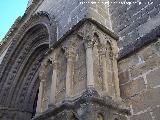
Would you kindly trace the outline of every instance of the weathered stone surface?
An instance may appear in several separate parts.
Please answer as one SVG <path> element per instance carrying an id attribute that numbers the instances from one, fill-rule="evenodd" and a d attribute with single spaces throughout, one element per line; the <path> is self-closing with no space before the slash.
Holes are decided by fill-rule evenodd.
<path id="1" fill-rule="evenodd" d="M 130 68 L 131 76 L 133 78 L 137 77 L 143 74 L 144 73 L 145 73 L 153 69 L 158 67 L 159 65 L 159 60 L 158 62 L 159 58 L 153 59 L 155 58 L 151 59 L 153 58 L 150 59 L 142 64 L 138 66 L 133 66 L 135 67 Z"/>
<path id="2" fill-rule="evenodd" d="M 160 111 L 160 106 L 157 106 L 157 107 L 153 109 L 153 116 L 154 116 L 156 120 L 159 120 L 160 118 L 160 113 L 159 115 Z"/>
<path id="3" fill-rule="evenodd" d="M 77 100 L 67 101 L 60 105 L 55 107 L 55 108 L 50 109 L 47 111 L 38 116 L 34 117 L 33 120 L 46 120 L 50 119 L 57 120 L 75 120 L 79 119 L 86 120 L 97 120 L 98 115 L 101 114 L 104 119 L 115 120 L 115 118 L 119 119 L 120 120 L 127 120 L 127 119 L 126 115 L 129 114 L 127 109 L 123 108 L 119 108 L 118 105 L 120 103 L 114 102 L 114 101 L 107 98 L 99 98 L 95 97 L 91 92 L 90 94 L 89 92 L 90 96 L 87 95 L 88 93 L 87 91 L 83 93 L 83 95 Z"/>
<path id="4" fill-rule="evenodd" d="M 83 43 L 84 42 L 80 42 L 78 46 L 77 45 L 76 54 L 74 69 L 73 84 L 73 89 L 72 94 L 75 95 L 78 93 L 79 93 L 84 90 L 86 86 L 85 83 L 87 82 L 85 82 L 87 78 L 87 73 L 86 64 L 86 60 L 85 47 Z"/>
<path id="5" fill-rule="evenodd" d="M 147 92 L 146 91 L 144 98 L 145 96 L 144 101 L 145 99 L 144 103 L 145 103 L 147 107 L 153 107 L 160 104 L 159 103 L 160 98 L 159 100 L 160 96 L 160 88 L 155 88 L 151 90 Z"/>
<path id="6" fill-rule="evenodd" d="M 125 84 L 120 86 L 121 92 L 121 97 L 124 98 L 134 96 L 134 95 L 139 93 L 143 91 L 145 88 L 144 79 L 143 78 L 139 78 L 135 80 L 133 80 Z"/>
<path id="7" fill-rule="evenodd" d="M 160 67 L 159 58 L 159 53 L 157 47 L 159 43 L 159 40 L 156 41 L 144 47 L 135 53 L 120 61 L 119 62 L 119 73 L 122 73 L 129 69 L 129 74 L 131 82 L 132 81 L 136 81 L 132 83 L 133 82 L 124 83 L 124 84 L 120 86 L 121 92 L 121 96 L 127 100 L 125 101 L 129 104 L 127 105 L 131 105 L 133 110 L 133 114 L 138 114 L 130 117 L 134 120 L 139 119 L 153 119 L 148 116 L 143 116 L 143 114 L 147 114 L 151 112 L 149 111 L 154 111 L 155 113 L 153 116 L 152 114 L 153 118 L 158 119 L 154 117 L 158 115 L 159 114 L 155 112 L 157 110 L 153 110 L 159 105 L 159 94 L 160 96 L 159 89 L 159 65 Z"/>
<path id="8" fill-rule="evenodd" d="M 152 120 L 151 114 L 148 112 L 144 113 L 143 113 L 139 115 L 135 115 L 130 118 L 130 120 Z M 157 118 L 157 120 L 158 120 L 158 119 Z"/>
<path id="9" fill-rule="evenodd" d="M 159 72 L 160 74 L 160 69 L 157 69 L 153 71 L 146 75 L 146 76 L 148 87 L 154 87 L 160 85 L 160 76 Z"/>
<path id="10" fill-rule="evenodd" d="M 63 0 L 59 1 L 53 0 L 44 0 L 41 4 L 36 11 L 36 12 L 41 11 L 46 11 L 50 16 L 54 16 L 57 22 L 58 22 L 57 27 L 58 27 L 57 31 L 58 29 L 57 35 L 58 33 L 58 38 L 57 40 L 61 37 L 69 30 L 80 21 L 85 18 L 91 18 L 106 26 L 108 26 L 108 28 L 111 28 L 111 26 L 110 22 L 106 22 L 106 21 L 110 21 L 109 11 L 107 7 L 103 4 L 102 5 L 101 0 L 99 1 L 95 0 L 96 3 L 92 4 L 91 1 L 85 0 L 87 1 L 79 0 Z M 109 0 L 107 0 L 102 1 L 105 2 Z"/>
<path id="11" fill-rule="evenodd" d="M 130 80 L 129 75 L 129 71 L 127 70 L 124 71 L 119 74 L 120 85 L 121 85 L 128 82 Z"/>
<path id="12" fill-rule="evenodd" d="M 157 56 L 154 50 L 153 51 L 154 47 L 151 47 L 154 45 L 150 46 L 144 47 L 146 48 L 141 51 L 140 50 L 140 54 L 143 56 L 143 60 L 146 61 L 151 60 L 149 59 L 157 58 Z"/>
<path id="13" fill-rule="evenodd" d="M 153 108 L 158 105 L 159 105 L 159 98 L 160 94 L 159 91 L 160 89 L 158 88 L 154 88 L 156 89 L 152 89 L 141 93 L 137 95 L 131 97 L 130 100 L 130 104 L 131 104 L 133 109 L 133 113 L 137 114 L 135 113 L 146 111 L 146 110 L 152 108 L 153 106 Z"/>
<path id="14" fill-rule="evenodd" d="M 25 22 L 24 26 L 20 27 L 14 38 L 2 62 L 4 64 L 1 66 L 0 75 L 1 73 L 0 78 L 1 79 L 0 83 L 1 93 L 0 91 L 1 98 L 0 102 L 2 109 L 3 107 L 6 109 L 0 111 L 6 113 L 7 113 L 11 111 L 18 111 L 14 114 L 16 115 L 18 120 L 18 116 L 24 119 L 30 119 L 34 110 L 34 101 L 35 101 L 38 90 L 39 81 L 37 80 L 38 74 L 37 75 L 41 62 L 41 61 L 49 47 L 48 45 L 49 35 L 48 35 L 50 28 L 49 28 L 51 24 L 50 23 L 48 17 L 43 13 L 39 13 L 35 15 L 34 15 Z M 21 114 L 22 111 L 29 113 L 27 118 L 26 116 L 25 118 L 26 114 Z M 40 23 L 45 23 L 45 26 L 44 24 Z"/>
<path id="15" fill-rule="evenodd" d="M 160 25 L 158 21 L 159 21 L 159 14 L 158 14 L 160 10 L 159 7 L 159 1 L 155 0 L 148 1 L 140 0 L 142 1 L 137 1 L 129 0 L 125 1 L 127 3 L 121 4 L 119 0 L 109 0 L 111 3 L 109 11 L 110 11 L 113 28 L 114 31 L 118 34 L 119 34 L 122 40 L 120 41 L 119 42 L 120 48 L 122 48 L 121 53 L 122 56 L 127 54 L 133 51 L 139 47 L 141 46 L 141 47 L 146 43 L 147 39 L 142 39 L 141 37 L 151 33 L 152 35 L 149 36 L 155 36 L 155 33 L 154 33 L 150 31 L 155 30 L 156 34 L 158 34 L 158 29 L 155 28 Z M 139 45 L 136 45 L 136 43 L 138 43 L 137 39 L 139 39 Z M 127 48 L 128 49 L 123 49 L 124 47 L 125 45 Z M 149 39 L 151 38 L 152 39 L 154 37 L 148 37 Z M 129 4 L 126 4 L 130 2 L 130 6 Z M 122 0 L 123 1 L 124 3 L 124 0 Z M 136 2 L 138 3 L 133 3 Z M 133 46 L 132 48 L 130 47 Z"/>
<path id="16" fill-rule="evenodd" d="M 108 0 L 113 3 L 108 6 L 101 2 L 108 2 L 109 1 L 95 0 L 95 5 L 88 0 L 84 1 L 80 0 L 30 0 L 25 14 L 8 33 L 1 47 L 0 54 L 0 59 L 1 63 L 0 68 L 0 119 L 9 120 L 29 120 L 35 112 L 40 76 L 38 78 L 38 73 L 42 59 L 49 54 L 56 51 L 53 55 L 55 59 L 47 58 L 47 64 L 53 64 L 54 72 L 53 76 L 48 70 L 43 72 L 48 75 L 42 75 L 44 83 L 40 104 L 41 112 L 44 111 L 42 119 L 41 116 L 34 119 L 57 120 L 75 120 L 79 119 L 88 120 L 96 120 L 99 113 L 108 120 L 126 120 L 127 110 L 121 108 L 122 107 L 119 91 L 124 102 L 127 101 L 127 105 L 131 107 L 133 114 L 129 120 L 159 120 L 160 88 L 160 48 L 160 43 L 157 37 L 160 33 L 160 0 L 139 0 L 143 3 L 132 3 L 138 0 L 126 0 L 126 2 L 131 2 L 130 5 L 125 4 L 121 5 L 122 0 Z M 114 49 L 116 45 L 115 35 L 106 28 L 112 29 L 119 35 L 120 39 L 118 43 L 120 50 L 119 54 L 118 71 L 117 66 L 116 55 L 118 51 Z M 76 36 L 74 40 L 69 37 L 73 32 L 75 37 Z M 2 54 L 3 48 L 7 48 L 6 53 Z M 13 40 L 8 49 L 7 46 L 11 40 Z M 54 77 L 57 82 L 50 82 Z M 48 46 L 52 48 L 48 52 Z M 81 95 L 87 89 L 86 94 Z M 51 90 L 51 83 L 54 83 Z M 56 106 L 61 105 L 63 106 L 60 108 Z M 88 86 L 93 89 L 88 90 Z M 58 46 L 61 50 L 57 51 Z M 77 31 L 78 27 L 82 29 Z M 120 103 L 115 103 L 116 100 Z M 87 68 L 88 63 L 89 67 Z M 119 71 L 119 79 L 118 72 Z"/>
<path id="17" fill-rule="evenodd" d="M 38 92 L 43 93 L 42 97 L 37 97 L 41 102 L 38 107 L 43 115 L 44 113 L 43 119 L 47 119 L 53 116 L 55 120 L 64 119 L 68 120 L 72 119 L 75 115 L 77 106 L 79 110 L 82 102 L 84 105 L 85 109 L 82 109 L 83 114 L 81 116 L 77 116 L 81 119 L 88 120 L 92 120 L 96 119 L 97 115 L 103 111 L 102 114 L 108 114 L 113 111 L 105 105 L 106 103 L 111 104 L 111 107 L 115 107 L 113 110 L 117 113 L 124 114 L 122 104 L 120 100 L 119 82 L 117 64 L 116 56 L 118 51 L 117 52 L 117 47 L 116 40 L 112 38 L 108 35 L 98 26 L 93 22 L 87 20 L 79 27 L 72 32 L 66 37 L 56 46 L 50 52 L 44 59 L 43 61 L 47 61 L 46 64 L 42 64 L 40 72 L 40 79 L 44 81 L 43 87 L 41 91 Z M 48 115 L 44 111 L 48 111 L 53 108 L 56 109 L 60 109 L 58 106 L 63 106 L 59 111 L 53 115 L 46 117 Z M 53 69 L 53 75 L 49 73 L 48 64 L 52 65 Z M 96 105 L 88 101 L 93 101 L 101 102 Z M 112 102 L 118 101 L 119 99 L 119 103 L 112 106 Z M 123 115 L 118 115 L 120 119 L 127 118 Z M 113 117 L 112 115 L 105 118 L 112 119 Z M 51 102 L 50 96 L 56 101 Z M 122 112 L 118 110 L 119 107 L 122 108 Z M 51 78 L 51 82 L 48 81 L 48 78 Z M 51 86 L 51 83 L 56 84 Z M 108 110 L 108 113 L 104 112 Z M 42 119 L 40 117 L 36 119 Z M 71 109 L 70 111 L 67 109 Z M 51 88 L 54 87 L 54 89 Z M 99 113 L 96 112 L 99 111 Z"/>

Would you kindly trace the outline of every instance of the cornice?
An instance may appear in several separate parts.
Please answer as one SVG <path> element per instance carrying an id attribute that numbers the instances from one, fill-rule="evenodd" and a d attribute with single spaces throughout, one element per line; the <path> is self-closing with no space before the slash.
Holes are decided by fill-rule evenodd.
<path id="1" fill-rule="evenodd" d="M 69 30 L 59 39 L 51 45 L 50 50 L 49 52 L 53 51 L 51 50 L 57 47 L 58 45 L 64 41 L 66 37 L 72 34 L 74 34 L 74 32 L 78 30 L 81 26 L 88 22 L 89 22 L 95 25 L 96 26 L 105 33 L 111 37 L 115 40 L 118 41 L 119 39 L 118 35 L 116 34 L 112 31 L 101 24 L 93 19 L 89 18 L 85 18 L 80 21 L 74 26 Z"/>

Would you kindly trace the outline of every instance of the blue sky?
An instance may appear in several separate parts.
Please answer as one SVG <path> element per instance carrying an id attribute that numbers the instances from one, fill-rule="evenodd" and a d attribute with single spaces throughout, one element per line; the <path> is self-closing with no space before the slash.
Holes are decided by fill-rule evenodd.
<path id="1" fill-rule="evenodd" d="M 27 6 L 28 0 L 4 0 L 0 2 L 0 12 L 1 10 L 0 15 L 0 42 L 5 35 L 14 22 L 18 16 L 22 16 L 24 13 Z"/>

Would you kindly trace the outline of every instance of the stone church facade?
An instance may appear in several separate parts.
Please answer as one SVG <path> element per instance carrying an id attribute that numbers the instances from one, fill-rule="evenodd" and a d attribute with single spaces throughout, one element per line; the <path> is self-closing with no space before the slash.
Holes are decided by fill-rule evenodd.
<path id="1" fill-rule="evenodd" d="M 24 15 L 18 18 L 12 26 L 1 43 L 0 52 L 0 120 L 90 120 L 159 120 L 160 116 L 160 66 L 160 41 L 159 37 L 160 33 L 160 0 L 144 0 L 136 1 L 130 0 L 126 1 L 122 0 L 96 0 L 92 1 L 88 0 L 30 0 Z"/>

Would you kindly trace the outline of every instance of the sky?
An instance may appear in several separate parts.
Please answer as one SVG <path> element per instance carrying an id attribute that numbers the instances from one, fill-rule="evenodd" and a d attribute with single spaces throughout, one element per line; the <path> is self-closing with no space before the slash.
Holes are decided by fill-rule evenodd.
<path id="1" fill-rule="evenodd" d="M 28 0 L 2 0 L 0 3 L 0 42 L 2 39 L 8 31 L 9 29 L 12 25 L 18 16 L 22 16 L 24 13 L 27 6 Z"/>

